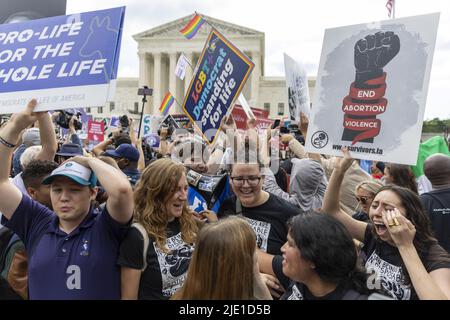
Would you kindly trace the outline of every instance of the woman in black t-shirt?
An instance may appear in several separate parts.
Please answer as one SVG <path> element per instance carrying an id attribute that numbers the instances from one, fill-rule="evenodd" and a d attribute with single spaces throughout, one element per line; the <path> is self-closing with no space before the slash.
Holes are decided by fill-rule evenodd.
<path id="1" fill-rule="evenodd" d="M 365 284 L 367 276 L 357 261 L 357 253 L 354 247 L 352 239 L 345 227 L 338 221 L 328 216 L 316 213 L 311 213 L 307 215 L 293 217 L 288 225 L 289 227 L 288 240 L 282 248 L 283 256 L 272 256 L 259 252 L 259 261 L 262 271 L 276 276 L 279 281 L 286 291 L 281 297 L 282 300 L 362 300 L 367 299 L 369 292 Z"/>
<path id="2" fill-rule="evenodd" d="M 198 228 L 197 224 L 187 206 L 187 192 L 188 186 L 183 165 L 176 163 L 169 159 L 159 159 L 150 164 L 143 172 L 134 192 L 135 211 L 134 215 L 135 221 L 139 223 L 143 233 L 137 228 L 131 228 L 127 236 L 121 245 L 118 263 L 121 267 L 122 291 L 122 299 L 168 299 L 184 282 L 193 250 Z"/>
<path id="3" fill-rule="evenodd" d="M 364 242 L 362 250 L 365 256 L 365 264 L 369 277 L 368 285 L 373 289 L 377 289 L 397 300 L 424 299 L 450 299 L 450 256 L 438 243 L 432 234 L 429 219 L 422 206 L 417 194 L 409 189 L 397 186 L 386 186 L 380 189 L 373 200 L 369 212 L 370 224 L 355 220 L 339 209 L 338 195 L 344 174 L 353 161 L 347 149 L 343 148 L 344 158 L 339 161 L 331 176 L 324 200 L 322 210 L 331 215 L 343 223 L 354 239 Z"/>

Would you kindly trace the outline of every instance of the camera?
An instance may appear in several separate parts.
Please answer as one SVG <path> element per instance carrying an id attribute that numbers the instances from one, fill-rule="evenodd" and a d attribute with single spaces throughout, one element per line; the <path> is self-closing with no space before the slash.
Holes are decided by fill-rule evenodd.
<path id="1" fill-rule="evenodd" d="M 58 110 L 59 114 L 57 118 L 56 119 L 56 124 L 57 124 L 61 127 L 67 129 L 69 129 L 69 125 L 70 121 L 73 116 L 77 116 L 74 120 L 74 126 L 75 130 L 81 130 L 82 128 L 82 123 L 80 118 L 81 114 L 80 112 L 73 112 L 66 110 Z"/>
<path id="2" fill-rule="evenodd" d="M 139 88 L 137 94 L 143 96 L 149 95 L 150 97 L 152 94 L 153 90 L 152 88 L 148 88 L 148 86 L 143 86 L 143 88 Z"/>
<path id="3" fill-rule="evenodd" d="M 126 128 L 129 126 L 129 120 L 127 116 L 128 115 L 122 115 L 119 119 L 120 124 L 121 128 L 125 129 Z"/>

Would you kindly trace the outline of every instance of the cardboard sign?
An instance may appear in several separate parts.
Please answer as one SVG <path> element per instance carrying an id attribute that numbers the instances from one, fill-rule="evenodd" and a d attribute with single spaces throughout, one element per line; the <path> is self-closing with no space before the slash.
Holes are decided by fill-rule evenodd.
<path id="1" fill-rule="evenodd" d="M 376 23 L 355 25 L 326 30 L 323 45 L 316 86 L 312 113 L 305 147 L 308 152 L 342 156 L 341 147 L 346 145 L 354 158 L 406 164 L 416 164 L 429 81 L 439 18 L 439 13 L 425 15 L 383 21 Z"/>
<path id="2" fill-rule="evenodd" d="M 75 15 L 61 16 L 11 24 L 0 25 L 0 113 L 7 113 L 16 112 L 25 108 L 28 101 L 37 97 L 38 103 L 36 111 L 83 107 L 92 107 L 104 105 L 114 92 L 118 63 L 123 21 L 125 7 L 84 13 Z"/>
<path id="3" fill-rule="evenodd" d="M 100 142 L 104 140 L 104 123 L 100 121 L 95 121 L 89 120 L 88 123 L 88 138 L 91 142 L 92 141 Z"/>
<path id="4" fill-rule="evenodd" d="M 145 114 L 142 118 L 142 128 L 141 133 L 142 137 L 144 137 L 151 133 L 157 133 L 159 127 L 162 120 L 162 116 L 161 115 L 157 115 Z"/>
<path id="5" fill-rule="evenodd" d="M 256 120 L 255 125 L 258 130 L 259 131 L 271 126 L 274 120 L 267 119 L 269 114 L 268 111 L 255 108 L 251 108 L 252 112 L 255 116 Z M 247 129 L 247 122 L 248 118 L 247 114 L 244 110 L 241 105 L 235 105 L 231 113 L 238 129 L 242 129 L 243 130 Z"/>
<path id="6" fill-rule="evenodd" d="M 228 112 L 229 107 L 232 106 L 234 101 L 239 95 L 255 64 L 222 35 L 217 30 L 213 29 L 208 37 L 197 66 L 197 71 L 191 82 L 183 103 L 182 108 L 196 128 L 202 133 L 203 139 L 209 143 L 213 143 L 218 135 L 220 124 L 222 119 Z"/>
<path id="7" fill-rule="evenodd" d="M 310 102 L 308 81 L 306 72 L 304 67 L 300 63 L 296 61 L 286 54 L 284 54 L 284 60 L 286 79 L 286 83 L 288 91 L 288 99 L 290 118 L 292 120 L 298 122 L 300 121 L 300 112 L 303 112 L 310 119 Z"/>

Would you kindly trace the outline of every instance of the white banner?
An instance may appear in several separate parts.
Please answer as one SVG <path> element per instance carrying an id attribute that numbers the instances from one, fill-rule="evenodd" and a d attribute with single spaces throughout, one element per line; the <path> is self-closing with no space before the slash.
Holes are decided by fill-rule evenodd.
<path id="1" fill-rule="evenodd" d="M 342 155 L 340 146 L 348 146 L 352 156 L 355 158 L 413 165 L 416 163 L 426 102 L 429 81 L 439 19 L 439 13 L 389 20 L 368 24 L 364 24 L 327 29 L 325 33 L 314 98 L 312 113 L 305 148 L 309 152 L 333 155 Z"/>
<path id="2" fill-rule="evenodd" d="M 301 63 L 297 62 L 290 57 L 286 54 L 284 54 L 284 60 L 286 79 L 286 84 L 288 91 L 288 102 L 290 115 L 290 119 L 298 123 L 300 120 L 300 112 L 303 112 L 310 119 L 310 102 L 308 81 L 306 72 L 304 68 Z"/>
<path id="3" fill-rule="evenodd" d="M 175 74 L 180 80 L 184 80 L 184 78 L 186 74 L 186 69 L 189 65 L 189 63 L 186 57 L 181 53 L 181 54 L 178 60 L 175 70 Z"/>

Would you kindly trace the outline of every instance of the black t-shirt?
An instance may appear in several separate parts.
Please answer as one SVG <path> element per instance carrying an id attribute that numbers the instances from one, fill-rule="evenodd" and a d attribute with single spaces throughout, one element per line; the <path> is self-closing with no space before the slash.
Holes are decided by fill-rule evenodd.
<path id="1" fill-rule="evenodd" d="M 440 245 L 448 252 L 450 252 L 450 188 L 446 188 L 448 189 L 434 190 L 427 193 L 423 193 L 420 197 L 423 205 L 427 212 L 430 218 L 433 230 Z"/>
<path id="2" fill-rule="evenodd" d="M 375 237 L 372 224 L 368 224 L 365 233 L 362 250 L 367 258 L 364 259 L 365 267 L 369 275 L 368 280 L 368 284 L 372 284 L 375 288 L 368 288 L 379 290 L 384 294 L 398 300 L 418 300 L 417 295 L 409 280 L 408 281 L 404 270 L 402 266 L 402 259 L 398 249 L 390 244 Z M 428 273 L 441 268 L 450 268 L 450 260 L 444 250 L 437 244 L 431 246 L 427 251 L 428 253 L 425 259 L 421 259 Z"/>
<path id="3" fill-rule="evenodd" d="M 275 256 L 272 261 L 272 267 L 275 274 L 278 279 L 282 285 L 286 290 L 284 294 L 280 298 L 280 300 L 367 300 L 368 296 L 359 293 L 355 290 L 341 285 L 337 286 L 336 289 L 322 297 L 318 297 L 314 296 L 304 284 L 296 282 L 287 278 L 284 274 L 282 270 L 282 262 L 283 258 L 280 256 Z"/>
<path id="4" fill-rule="evenodd" d="M 156 242 L 150 238 L 147 256 L 147 267 L 141 275 L 138 295 L 138 299 L 143 300 L 162 300 L 169 299 L 182 285 L 187 275 L 188 268 L 194 248 L 194 244 L 188 244 L 183 241 L 181 237 L 179 219 L 175 219 L 169 223 L 166 230 L 167 238 L 166 246 L 170 251 L 166 253 L 156 246 Z M 118 263 L 121 266 L 140 270 L 143 266 L 143 247 L 144 243 L 141 233 L 135 228 L 130 228 L 128 235 L 121 245 Z"/>
<path id="5" fill-rule="evenodd" d="M 282 199 L 274 195 L 270 194 L 268 200 L 260 206 L 248 208 L 241 205 L 242 215 L 251 225 L 257 236 L 257 242 L 258 248 L 270 254 L 277 255 L 281 255 L 281 248 L 287 240 L 287 232 L 288 234 L 287 222 L 290 218 L 300 213 L 299 209 Z M 237 199 L 235 195 L 223 202 L 218 214 L 218 218 L 220 219 L 229 215 L 235 215 L 239 214 L 239 206 L 237 206 Z"/>

